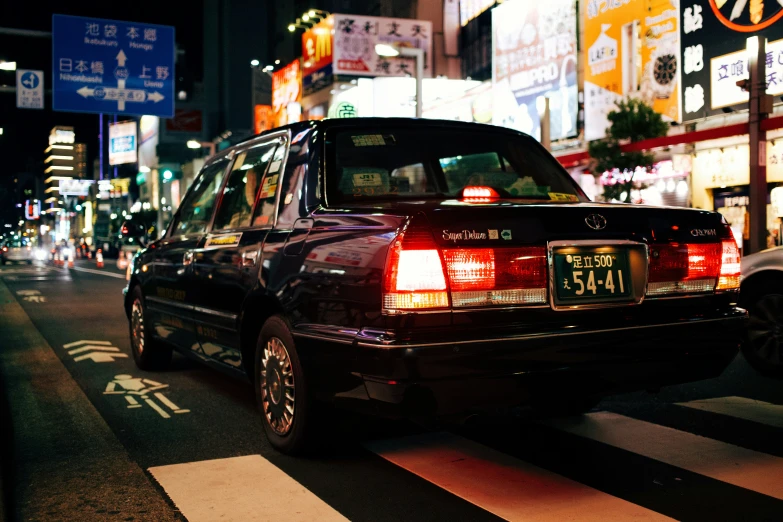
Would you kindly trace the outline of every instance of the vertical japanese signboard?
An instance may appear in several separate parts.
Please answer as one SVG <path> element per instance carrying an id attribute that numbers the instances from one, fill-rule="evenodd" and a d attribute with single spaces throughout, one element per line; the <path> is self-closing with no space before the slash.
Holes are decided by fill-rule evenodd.
<path id="1" fill-rule="evenodd" d="M 680 53 L 679 0 L 587 0 L 581 4 L 585 6 L 584 19 L 585 81 L 585 139 L 590 140 L 604 138 L 608 125 L 607 114 L 615 108 L 615 102 L 627 97 L 637 98 L 649 105 L 667 121 L 680 121 L 679 57 Z"/>
<path id="2" fill-rule="evenodd" d="M 302 70 L 302 81 L 304 93 L 309 94 L 327 86 L 331 84 L 333 79 L 333 70 L 332 66 L 334 31 L 334 18 L 329 16 L 302 34 L 302 53 L 303 57 Z"/>
<path id="3" fill-rule="evenodd" d="M 273 73 L 272 82 L 272 110 L 273 114 L 272 118 L 273 124 L 276 127 L 299 121 L 301 116 L 302 80 L 300 62 L 298 58 L 281 69 Z"/>
<path id="4" fill-rule="evenodd" d="M 334 14 L 334 42 L 333 71 L 337 75 L 369 76 L 373 77 L 392 76 L 406 76 L 416 73 L 413 58 L 389 57 L 378 56 L 374 46 L 379 43 L 391 44 L 396 42 L 400 45 L 423 49 L 425 52 L 424 77 L 432 77 L 432 23 L 428 21 L 367 16 Z"/>
<path id="5" fill-rule="evenodd" d="M 514 128 L 535 136 L 540 130 L 540 120 L 537 103 L 542 96 L 550 99 L 550 137 L 556 139 L 576 135 L 577 102 L 576 9 L 574 0 L 550 0 L 545 4 L 523 0 L 511 0 L 492 10 L 493 86 L 494 105 L 493 124 Z"/>
<path id="6" fill-rule="evenodd" d="M 713 115 L 721 114 L 748 102 L 748 93 L 741 90 L 736 82 L 749 78 L 748 60 L 745 51 L 747 37 L 754 36 L 767 39 L 766 71 L 767 93 L 774 95 L 783 94 L 783 13 L 783 6 L 779 1 L 767 0 L 684 0 L 681 16 L 683 63 L 683 121 L 692 121 Z"/>

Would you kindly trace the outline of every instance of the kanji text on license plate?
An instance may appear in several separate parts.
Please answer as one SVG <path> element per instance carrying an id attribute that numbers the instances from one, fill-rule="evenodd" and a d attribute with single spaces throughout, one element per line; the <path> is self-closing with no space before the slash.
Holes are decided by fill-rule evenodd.
<path id="1" fill-rule="evenodd" d="M 582 303 L 632 300 L 632 281 L 627 251 L 623 249 L 595 248 L 597 249 L 581 249 L 564 253 L 554 253 L 554 285 L 557 303 Z"/>

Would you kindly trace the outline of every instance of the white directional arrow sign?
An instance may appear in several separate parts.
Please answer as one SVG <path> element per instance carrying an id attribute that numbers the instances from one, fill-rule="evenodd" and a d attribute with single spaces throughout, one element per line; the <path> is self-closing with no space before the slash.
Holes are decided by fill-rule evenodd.
<path id="1" fill-rule="evenodd" d="M 123 50 L 120 50 L 116 57 L 119 66 L 124 67 L 127 58 Z"/>
<path id="2" fill-rule="evenodd" d="M 157 103 L 165 99 L 164 95 L 157 91 L 149 92 L 143 89 L 130 89 L 126 88 L 126 83 L 128 71 L 125 67 L 127 57 L 122 49 L 116 56 L 118 66 L 114 73 L 117 80 L 117 87 L 102 87 L 92 88 L 88 86 L 84 86 L 75 91 L 84 98 L 93 97 L 101 100 L 116 101 L 118 105 L 118 110 L 125 111 L 125 102 L 133 102 L 142 103 L 146 101 Z"/>
<path id="3" fill-rule="evenodd" d="M 102 341 L 83 340 L 64 345 L 64 349 L 68 350 L 69 355 L 75 356 L 73 360 L 77 362 L 89 359 L 96 363 L 112 362 L 117 358 L 128 358 L 127 354 L 121 353 L 119 348 L 112 346 L 110 342 Z"/>

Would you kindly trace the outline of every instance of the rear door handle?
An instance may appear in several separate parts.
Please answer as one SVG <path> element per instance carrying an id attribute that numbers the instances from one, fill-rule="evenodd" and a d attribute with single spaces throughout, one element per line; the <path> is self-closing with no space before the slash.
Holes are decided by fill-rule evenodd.
<path id="1" fill-rule="evenodd" d="M 258 254 L 258 253 L 254 251 L 248 252 L 242 252 L 242 267 L 251 267 L 255 266 Z"/>

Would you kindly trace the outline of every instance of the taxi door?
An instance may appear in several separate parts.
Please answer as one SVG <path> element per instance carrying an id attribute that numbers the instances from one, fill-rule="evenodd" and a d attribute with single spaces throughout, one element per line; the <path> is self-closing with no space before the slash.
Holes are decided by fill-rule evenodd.
<path id="1" fill-rule="evenodd" d="M 241 362 L 239 317 L 247 294 L 257 285 L 262 245 L 273 224 L 274 219 L 273 210 L 287 152 L 287 131 L 254 140 L 245 148 L 237 152 L 225 185 L 210 233 L 202 240 L 194 253 L 193 272 L 199 286 L 194 305 L 194 318 L 203 356 L 238 370 Z"/>

